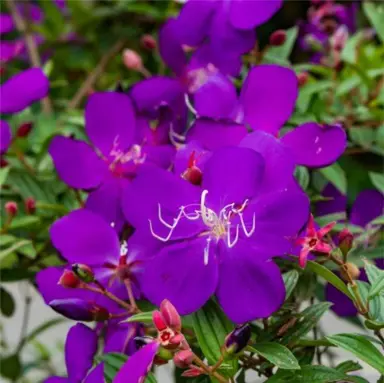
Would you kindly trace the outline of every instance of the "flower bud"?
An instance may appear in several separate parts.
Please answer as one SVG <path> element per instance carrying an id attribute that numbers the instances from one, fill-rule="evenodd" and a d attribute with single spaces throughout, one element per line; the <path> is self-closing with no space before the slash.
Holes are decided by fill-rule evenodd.
<path id="1" fill-rule="evenodd" d="M 284 44 L 286 40 L 286 31 L 282 30 L 275 30 L 270 36 L 269 41 L 270 45 L 275 46 L 280 46 Z"/>
<path id="2" fill-rule="evenodd" d="M 348 254 L 352 247 L 353 243 L 353 234 L 346 228 L 339 233 L 339 248 L 344 256 L 346 256 Z"/>
<path id="3" fill-rule="evenodd" d="M 34 198 L 33 197 L 29 197 L 25 200 L 24 204 L 25 206 L 25 210 L 27 214 L 34 214 L 36 210 L 36 202 Z"/>
<path id="4" fill-rule="evenodd" d="M 64 271 L 60 278 L 58 282 L 59 285 L 66 288 L 79 288 L 82 284 L 82 282 L 72 270 L 64 270 Z"/>
<path id="5" fill-rule="evenodd" d="M 199 186 L 201 185 L 202 181 L 202 172 L 198 167 L 194 166 L 187 168 L 182 174 L 181 176 L 187 181 L 194 185 Z"/>
<path id="6" fill-rule="evenodd" d="M 309 76 L 307 72 L 302 72 L 297 75 L 298 82 L 298 86 L 301 87 L 305 85 L 307 83 Z"/>
<path id="7" fill-rule="evenodd" d="M 0 160 L 0 168 L 4 168 L 4 167 L 8 166 L 9 163 L 8 162 L 5 158 L 1 157 Z"/>
<path id="8" fill-rule="evenodd" d="M 181 331 L 181 319 L 176 309 L 169 300 L 166 299 L 161 302 L 160 309 L 160 311 L 168 327 L 177 332 Z"/>
<path id="9" fill-rule="evenodd" d="M 14 201 L 10 201 L 6 203 L 5 203 L 4 207 L 6 212 L 8 216 L 13 217 L 17 215 L 18 211 L 18 206 L 16 202 Z"/>
<path id="10" fill-rule="evenodd" d="M 349 275 L 353 280 L 357 280 L 358 279 L 360 275 L 360 271 L 358 267 L 355 264 L 348 262 L 343 265 L 345 266 L 341 268 L 340 273 L 342 279 L 348 282 L 350 281 L 349 279 Z"/>
<path id="11" fill-rule="evenodd" d="M 192 351 L 190 350 L 183 350 L 178 352 L 174 355 L 173 360 L 176 366 L 183 369 L 188 368 L 193 361 L 194 359 L 194 355 Z"/>
<path id="12" fill-rule="evenodd" d="M 139 70 L 143 67 L 142 59 L 138 53 L 134 51 L 129 49 L 125 49 L 123 52 L 123 62 L 124 64 L 128 69 Z"/>
<path id="13" fill-rule="evenodd" d="M 233 355 L 239 352 L 246 347 L 251 337 L 251 327 L 247 324 L 239 326 L 228 335 L 225 340 L 225 350 L 227 355 Z"/>
<path id="14" fill-rule="evenodd" d="M 192 366 L 191 368 L 183 372 L 182 375 L 184 377 L 196 377 L 202 374 L 202 372 L 198 367 Z"/>
<path id="15" fill-rule="evenodd" d="M 162 331 L 166 329 L 167 327 L 167 323 L 166 325 L 165 320 L 160 312 L 156 310 L 156 311 L 153 312 L 152 317 L 153 322 L 155 326 L 158 331 Z"/>
<path id="16" fill-rule="evenodd" d="M 146 34 L 142 36 L 140 41 L 142 46 L 147 49 L 150 50 L 156 49 L 157 45 L 157 43 L 153 36 L 149 35 L 150 34 Z"/>
<path id="17" fill-rule="evenodd" d="M 72 270 L 78 278 L 82 281 L 86 283 L 90 283 L 94 281 L 94 273 L 92 269 L 88 266 L 83 264 L 73 264 L 72 266 Z"/>
<path id="18" fill-rule="evenodd" d="M 33 127 L 33 123 L 31 122 L 28 122 L 21 124 L 17 130 L 16 135 L 18 137 L 27 137 L 31 131 Z"/>
<path id="19" fill-rule="evenodd" d="M 163 347 L 159 347 L 159 349 L 157 353 L 157 357 L 162 360 L 165 361 L 167 361 L 172 360 L 173 356 L 173 353 L 165 348 Z"/>

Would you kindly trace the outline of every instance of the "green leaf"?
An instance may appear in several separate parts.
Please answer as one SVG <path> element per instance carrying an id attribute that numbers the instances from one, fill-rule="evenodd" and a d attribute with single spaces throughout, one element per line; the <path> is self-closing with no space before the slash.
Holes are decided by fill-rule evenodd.
<path id="1" fill-rule="evenodd" d="M 17 217 L 13 219 L 11 224 L 9 228 L 9 230 L 14 230 L 23 228 L 27 228 L 33 226 L 35 226 L 39 224 L 41 220 L 41 218 L 37 216 L 23 216 L 21 217 Z"/>
<path id="2" fill-rule="evenodd" d="M 0 168 L 0 188 L 6 181 L 10 170 L 10 166 L 5 166 L 7 167 Z"/>
<path id="3" fill-rule="evenodd" d="M 327 268 L 320 264 L 313 261 L 308 261 L 307 264 L 307 268 L 326 280 L 328 282 L 331 284 L 340 291 L 345 294 L 348 298 L 353 299 L 353 297 L 349 291 L 345 283 L 335 274 Z"/>
<path id="4" fill-rule="evenodd" d="M 305 113 L 308 109 L 312 99 L 314 96 L 320 94 L 320 93 L 333 87 L 334 85 L 332 81 L 325 80 L 321 81 L 317 81 L 309 82 L 303 87 L 300 90 L 299 96 L 296 104 L 298 109 L 301 113 Z"/>
<path id="5" fill-rule="evenodd" d="M 127 320 L 123 321 L 123 323 L 126 322 L 130 322 L 128 323 L 134 322 L 138 322 L 151 324 L 152 322 L 152 317 L 153 311 L 149 311 L 151 312 L 144 312 L 136 314 L 128 318 Z"/>
<path id="6" fill-rule="evenodd" d="M 384 275 L 384 271 L 380 269 L 372 263 L 366 261 L 365 264 L 365 270 L 369 281 L 372 286 L 378 279 L 379 279 Z"/>
<path id="7" fill-rule="evenodd" d="M 13 314 L 15 310 L 15 304 L 14 300 L 12 296 L 4 287 L 0 286 L 0 310 L 3 315 L 7 317 L 11 317 Z"/>
<path id="8" fill-rule="evenodd" d="M 363 10 L 365 14 L 374 28 L 377 33 L 378 36 L 384 44 L 384 6 L 383 4 L 364 1 L 363 4 Z"/>
<path id="9" fill-rule="evenodd" d="M 370 148 L 375 140 L 375 132 L 372 128 L 364 127 L 353 127 L 348 130 L 350 138 L 356 143 L 360 145 L 361 147 L 366 148 Z"/>
<path id="10" fill-rule="evenodd" d="M 371 223 L 368 224 L 373 225 L 384 225 L 384 215 L 382 215 L 376 218 L 369 222 Z"/>
<path id="11" fill-rule="evenodd" d="M 307 308 L 302 312 L 299 315 L 297 323 L 290 329 L 286 333 L 280 341 L 284 344 L 295 344 L 298 340 L 309 332 L 315 326 L 322 316 L 329 308 L 332 304 L 328 302 L 322 302 L 311 306 Z"/>
<path id="12" fill-rule="evenodd" d="M 357 362 L 349 360 L 350 361 L 345 361 L 337 365 L 336 368 L 337 370 L 345 373 L 354 371 L 361 370 L 363 367 Z"/>
<path id="13" fill-rule="evenodd" d="M 0 370 L 0 374 L 4 377 L 9 379 L 13 381 L 16 381 L 20 375 L 22 370 L 22 367 L 19 355 L 18 354 L 14 354 L 4 357 L 3 356 L 0 360 L 1 369 Z"/>
<path id="14" fill-rule="evenodd" d="M 384 194 L 384 175 L 379 173 L 369 172 L 369 176 L 373 184 L 380 192 Z"/>
<path id="15" fill-rule="evenodd" d="M 216 302 L 210 300 L 199 310 L 192 314 L 193 326 L 199 344 L 203 353 L 210 364 L 215 364 L 221 356 L 221 348 L 224 344 L 226 336 L 234 329 L 234 325 L 230 322 Z M 232 373 L 236 372 L 237 362 L 232 364 L 233 370 L 228 372 Z"/>
<path id="16" fill-rule="evenodd" d="M 307 168 L 302 166 L 296 166 L 295 171 L 295 177 L 298 182 L 303 189 L 305 190 L 308 188 L 310 180 L 309 172 Z"/>
<path id="17" fill-rule="evenodd" d="M 36 252 L 31 241 L 29 240 L 20 240 L 9 247 L 0 251 L 0 259 L 2 259 L 11 254 L 17 251 L 22 253 L 28 257 L 30 258 L 34 258 L 36 256 Z"/>
<path id="18" fill-rule="evenodd" d="M 339 335 L 328 336 L 327 339 L 332 343 L 350 352 L 374 368 L 382 374 L 384 374 L 384 357 L 380 351 L 369 341 L 363 336 L 358 334 L 337 334 Z"/>
<path id="19" fill-rule="evenodd" d="M 318 224 L 320 226 L 324 226 L 332 222 L 338 221 L 345 220 L 347 217 L 345 212 L 337 212 L 339 213 L 334 213 L 325 215 L 320 217 L 316 217 L 315 220 Z"/>
<path id="20" fill-rule="evenodd" d="M 104 377 L 108 383 L 112 382 L 115 376 L 124 363 L 128 360 L 128 356 L 124 354 L 118 353 L 107 353 L 96 358 L 98 362 L 103 362 L 104 364 Z"/>
<path id="21" fill-rule="evenodd" d="M 35 276 L 36 272 L 23 268 L 4 268 L 0 270 L 1 274 L 1 278 L 0 278 L 2 282 L 12 282 L 21 280 L 25 279 L 29 279 Z"/>
<path id="22" fill-rule="evenodd" d="M 286 295 L 285 300 L 287 300 L 289 298 L 298 282 L 299 278 L 299 274 L 297 270 L 290 270 L 290 271 L 283 274 L 283 278 L 285 286 L 286 291 Z"/>
<path id="23" fill-rule="evenodd" d="M 291 53 L 298 35 L 298 27 L 296 26 L 286 30 L 286 39 L 284 43 L 280 46 L 270 46 L 267 51 L 265 55 L 267 61 L 275 59 L 284 60 L 288 59 Z"/>
<path id="24" fill-rule="evenodd" d="M 319 172 L 330 182 L 343 194 L 347 194 L 347 184 L 346 177 L 344 171 L 338 163 L 335 163 L 330 166 L 320 169 Z"/>
<path id="25" fill-rule="evenodd" d="M 369 291 L 368 299 L 371 299 L 379 295 L 384 293 L 384 272 L 382 272 L 380 277 L 376 279 L 374 283 L 373 282 Z"/>
<path id="26" fill-rule="evenodd" d="M 269 342 L 265 342 L 261 343 L 257 343 L 252 347 L 248 347 L 248 350 L 262 356 L 278 368 L 291 370 L 300 369 L 299 363 L 295 357 L 289 349 L 281 344 Z"/>

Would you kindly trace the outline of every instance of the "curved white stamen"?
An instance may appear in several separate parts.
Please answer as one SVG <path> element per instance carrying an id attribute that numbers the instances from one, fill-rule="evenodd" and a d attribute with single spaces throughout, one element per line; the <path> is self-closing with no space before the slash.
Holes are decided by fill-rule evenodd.
<path id="1" fill-rule="evenodd" d="M 253 214 L 252 223 L 252 227 L 250 231 L 247 230 L 246 225 L 244 221 L 243 214 L 241 213 L 237 214 L 239 215 L 240 220 L 244 233 L 248 238 L 255 232 L 255 228 L 256 222 L 255 214 Z"/>
<path id="2" fill-rule="evenodd" d="M 188 94 L 186 92 L 185 97 L 185 102 L 189 110 L 196 116 L 198 116 L 197 110 L 193 107 L 190 101 Z"/>
<path id="3" fill-rule="evenodd" d="M 230 223 L 228 223 L 227 234 L 227 244 L 229 248 L 231 248 L 238 242 L 239 236 L 239 225 L 236 225 L 236 230 L 235 237 L 233 241 L 231 241 L 231 236 Z"/>

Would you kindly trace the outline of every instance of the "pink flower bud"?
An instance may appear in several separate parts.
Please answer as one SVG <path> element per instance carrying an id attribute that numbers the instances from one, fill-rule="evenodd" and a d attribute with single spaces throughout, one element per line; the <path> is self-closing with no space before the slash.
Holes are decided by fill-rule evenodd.
<path id="1" fill-rule="evenodd" d="M 33 127 L 33 123 L 31 122 L 28 122 L 21 124 L 17 130 L 16 135 L 18 137 L 27 137 L 31 131 Z"/>
<path id="2" fill-rule="evenodd" d="M 88 266 L 83 264 L 76 264 L 72 265 L 72 270 L 77 277 L 82 281 L 86 283 L 90 283 L 94 281 L 94 273 L 92 269 Z"/>
<path id="3" fill-rule="evenodd" d="M 13 201 L 8 201 L 10 202 L 5 203 L 4 207 L 6 212 L 8 216 L 13 217 L 17 215 L 18 211 L 18 207 L 17 203 Z"/>
<path id="4" fill-rule="evenodd" d="M 286 40 L 286 31 L 282 30 L 277 30 L 273 32 L 270 37 L 269 40 L 270 45 L 275 46 L 280 46 L 284 44 Z"/>
<path id="5" fill-rule="evenodd" d="M 162 331 L 166 329 L 167 327 L 166 321 L 165 320 L 162 315 L 159 311 L 154 311 L 152 315 L 152 319 L 155 326 L 158 331 Z"/>
<path id="6" fill-rule="evenodd" d="M 34 198 L 33 197 L 29 197 L 25 200 L 24 205 L 25 203 L 25 209 L 27 214 L 34 214 L 36 210 L 36 202 Z"/>
<path id="7" fill-rule="evenodd" d="M 58 282 L 58 284 L 66 288 L 79 288 L 82 284 L 82 282 L 76 275 L 72 270 L 64 270 L 64 271 L 60 278 Z"/>
<path id="8" fill-rule="evenodd" d="M 150 50 L 156 49 L 157 45 L 157 43 L 155 39 L 151 35 L 147 34 L 146 34 L 142 36 L 140 41 L 142 46 L 147 49 Z"/>
<path id="9" fill-rule="evenodd" d="M 184 350 L 177 352 L 174 356 L 173 360 L 176 366 L 180 368 L 188 368 L 193 361 L 194 357 L 194 355 L 192 351 L 190 350 Z"/>
<path id="10" fill-rule="evenodd" d="M 353 245 L 353 234 L 346 228 L 339 233 L 339 247 L 343 255 L 346 256 L 349 252 L 351 249 Z"/>
<path id="11" fill-rule="evenodd" d="M 140 70 L 143 66 L 142 60 L 138 53 L 134 51 L 129 49 L 125 49 L 123 52 L 123 62 L 125 66 L 129 69 L 138 70 Z"/>
<path id="12" fill-rule="evenodd" d="M 299 87 L 301 87 L 303 86 L 307 83 L 309 76 L 307 72 L 302 72 L 297 75 L 298 83 Z"/>
<path id="13" fill-rule="evenodd" d="M 181 319 L 176 309 L 169 300 L 165 299 L 166 300 L 163 300 L 160 306 L 160 311 L 167 325 L 173 330 L 177 332 L 181 331 Z"/>
<path id="14" fill-rule="evenodd" d="M 192 366 L 191 368 L 182 373 L 182 376 L 185 377 L 196 377 L 202 374 L 202 372 L 198 367 Z"/>

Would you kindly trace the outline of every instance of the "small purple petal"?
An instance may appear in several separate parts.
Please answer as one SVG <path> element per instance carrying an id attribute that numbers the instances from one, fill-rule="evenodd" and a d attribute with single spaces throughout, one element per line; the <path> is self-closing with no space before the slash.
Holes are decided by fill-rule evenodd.
<path id="1" fill-rule="evenodd" d="M 168 169 L 173 163 L 176 151 L 175 147 L 172 145 L 146 145 L 142 147 L 143 154 L 147 163 L 151 163 L 156 165 L 164 169 Z"/>
<path id="2" fill-rule="evenodd" d="M 357 310 L 352 301 L 343 293 L 332 285 L 328 283 L 325 289 L 325 297 L 327 301 L 328 301 L 334 304 L 331 308 L 336 314 L 342 317 L 348 317 L 357 315 Z"/>
<path id="3" fill-rule="evenodd" d="M 19 73 L 8 80 L 0 86 L 0 96 L 1 100 L 0 107 L 0 113 L 15 113 L 19 112 L 35 102 L 43 98 L 48 94 L 49 86 L 49 82 L 43 71 L 39 68 L 32 68 Z"/>
<path id="4" fill-rule="evenodd" d="M 81 299 L 73 298 L 67 299 L 56 299 L 48 303 L 48 304 L 53 310 L 67 318 L 78 321 L 82 321 L 89 322 L 94 320 L 94 315 L 92 312 L 94 305 L 87 301 Z"/>
<path id="5" fill-rule="evenodd" d="M 283 0 L 259 0 L 255 1 L 243 0 L 231 0 L 230 2 L 229 15 L 230 21 L 235 28 L 246 30 L 248 29 L 252 29 L 264 23 L 270 19 L 281 7 L 283 3 Z"/>
<path id="6" fill-rule="evenodd" d="M 241 91 L 240 100 L 243 107 L 244 121 L 250 125 L 255 130 L 263 130 L 275 135 L 283 125 L 290 117 L 293 112 L 298 94 L 298 86 L 296 74 L 291 69 L 272 64 L 263 64 L 252 68 L 248 74 Z"/>
<path id="7" fill-rule="evenodd" d="M 105 156 L 109 156 L 112 149 L 119 150 L 123 152 L 127 150 L 133 142 L 135 134 L 135 116 L 133 106 L 130 98 L 126 94 L 115 92 L 100 92 L 92 95 L 89 99 L 85 109 L 85 118 L 86 122 L 85 127 L 87 134 L 92 142 Z"/>
<path id="8" fill-rule="evenodd" d="M 363 190 L 357 197 L 352 206 L 350 217 L 351 224 L 358 225 L 364 227 L 371 221 L 379 216 L 383 215 L 384 207 L 384 197 L 379 191 L 375 190 Z"/>
<path id="9" fill-rule="evenodd" d="M 103 383 L 105 382 L 104 377 L 104 364 L 102 363 L 100 363 L 90 372 L 84 381 L 84 383 Z"/>
<path id="10" fill-rule="evenodd" d="M 97 348 L 97 333 L 84 325 L 79 323 L 72 327 L 71 328 L 68 333 L 65 346 L 65 357 L 68 375 L 68 379 L 72 382 L 81 382 L 85 377 L 88 371 L 92 367 L 94 355 L 96 354 Z"/>
<path id="11" fill-rule="evenodd" d="M 113 262 L 120 257 L 120 247 L 118 238 L 112 227 L 102 218 L 98 215 L 86 209 L 80 209 L 74 211 L 54 222 L 50 229 L 50 235 L 53 244 L 68 262 L 73 263 L 82 263 L 90 265 L 101 265 L 107 262 Z"/>
<path id="12" fill-rule="evenodd" d="M 7 151 L 12 139 L 11 129 L 10 129 L 9 125 L 6 121 L 2 120 L 0 120 L 0 154 L 2 154 L 6 152 Z"/>
<path id="13" fill-rule="evenodd" d="M 245 241 L 239 241 L 231 250 L 224 246 L 220 247 L 220 260 L 219 269 L 220 277 L 216 293 L 219 302 L 227 316 L 236 323 L 243 323 L 260 318 L 268 317 L 274 312 L 283 304 L 285 297 L 285 289 L 283 280 L 279 268 L 272 260 L 266 261 L 262 259 L 258 259 L 256 254 L 250 250 L 248 243 Z"/>
<path id="14" fill-rule="evenodd" d="M 121 323 L 119 324 L 109 325 L 106 330 L 105 338 L 104 353 L 115 352 L 128 354 L 133 349 L 134 343 L 134 338 L 136 335 L 136 329 L 134 324 L 126 323 Z"/>
<path id="15" fill-rule="evenodd" d="M 206 238 L 203 237 L 192 240 L 166 246 L 144 265 L 143 272 L 140 276 L 140 285 L 145 296 L 154 304 L 159 305 L 165 299 L 169 299 L 181 315 L 189 314 L 200 308 L 209 298 L 214 293 L 217 283 L 218 276 L 216 260 L 212 251 L 213 245 L 211 247 L 211 251 L 208 264 L 204 265 L 204 250 L 207 243 Z"/>
<path id="16" fill-rule="evenodd" d="M 10 32 L 13 30 L 14 30 L 14 23 L 11 15 L 3 13 L 1 13 L 0 16 L 0 34 L 2 34 Z"/>
<path id="17" fill-rule="evenodd" d="M 345 149 L 347 143 L 346 134 L 343 128 L 338 125 L 329 125 L 323 126 L 316 123 L 305 123 L 285 135 L 281 138 L 282 142 L 292 150 L 297 164 L 309 167 L 324 167 L 333 163 L 341 156 Z"/>
<path id="18" fill-rule="evenodd" d="M 69 378 L 54 376 L 48 378 L 43 382 L 46 383 L 70 383 L 68 379 Z"/>
<path id="19" fill-rule="evenodd" d="M 113 383 L 141 383 L 151 369 L 156 354 L 160 344 L 155 341 L 147 345 L 131 356 L 118 372 L 113 381 Z"/>
<path id="20" fill-rule="evenodd" d="M 23 41 L 17 40 L 13 40 L 15 41 L 0 41 L 0 61 L 4 62 L 5 63 L 11 60 L 20 54 L 24 50 L 25 46 Z"/>
<path id="21" fill-rule="evenodd" d="M 203 119 L 197 119 L 187 133 L 187 142 L 196 141 L 205 149 L 212 151 L 225 146 L 236 146 L 247 134 L 247 130 L 245 126 L 231 122 L 214 121 Z"/>
<path id="22" fill-rule="evenodd" d="M 347 198 L 345 195 L 341 194 L 339 190 L 332 184 L 328 183 L 322 192 L 322 196 L 331 199 L 326 201 L 320 201 L 316 203 L 316 210 L 317 216 L 322 216 L 337 213 L 345 213 L 347 206 Z"/>
<path id="23" fill-rule="evenodd" d="M 107 164 L 100 159 L 92 148 L 85 142 L 62 136 L 57 136 L 52 139 L 49 147 L 49 151 L 59 176 L 65 183 L 74 188 L 90 189 L 98 186 L 108 173 Z"/>

